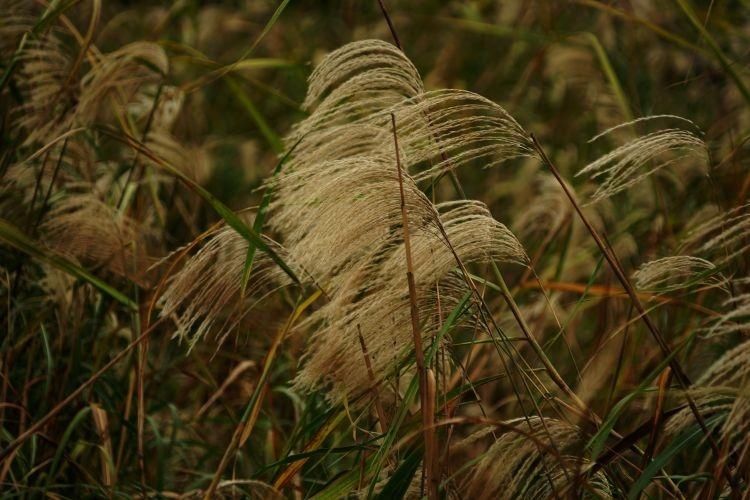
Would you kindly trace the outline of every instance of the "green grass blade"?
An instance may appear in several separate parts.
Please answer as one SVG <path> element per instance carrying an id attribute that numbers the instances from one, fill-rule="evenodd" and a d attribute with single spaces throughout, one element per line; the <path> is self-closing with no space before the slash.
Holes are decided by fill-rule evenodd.
<path id="1" fill-rule="evenodd" d="M 0 219 L 0 239 L 10 245 L 34 258 L 45 262 L 70 275 L 88 282 L 104 293 L 130 308 L 134 310 L 138 309 L 138 305 L 125 295 L 79 266 L 61 256 L 54 254 L 38 245 L 24 234 L 16 227 L 4 219 Z"/>
<path id="2" fill-rule="evenodd" d="M 256 125 L 267 142 L 276 154 L 280 154 L 283 150 L 283 143 L 279 136 L 272 130 L 269 124 L 249 97 L 236 80 L 229 76 L 225 76 L 224 80 L 231 91 Z"/>
<path id="3" fill-rule="evenodd" d="M 127 134 L 106 129 L 99 129 L 117 140 L 125 142 L 145 156 L 160 168 L 179 179 L 189 188 L 211 205 L 211 206 L 229 226 L 236 230 L 242 237 L 268 255 L 295 283 L 300 284 L 300 280 L 283 259 L 262 240 L 261 236 L 246 224 L 228 207 L 211 193 L 197 183 L 185 174 L 155 154 L 144 145 Z"/>
<path id="4" fill-rule="evenodd" d="M 750 92 L 742 79 L 736 71 L 732 62 L 728 59 L 712 36 L 698 18 L 689 0 L 675 0 L 697 30 L 698 30 L 709 46 L 714 55 L 727 74 L 733 81 L 745 100 L 750 104 Z"/>
<path id="5" fill-rule="evenodd" d="M 660 472 L 665 465 L 679 452 L 689 446 L 693 445 L 703 437 L 703 431 L 697 424 L 688 429 L 669 442 L 668 446 L 656 457 L 655 456 L 646 468 L 632 486 L 627 496 L 628 500 L 634 500 L 638 498 L 643 490 L 649 485 L 656 474 Z M 710 429 L 726 417 L 721 413 L 707 420 L 706 424 Z"/>
<path id="6" fill-rule="evenodd" d="M 47 478 L 44 489 L 46 491 L 49 487 L 57 472 L 64 451 L 72 435 L 75 430 L 85 417 L 91 412 L 91 406 L 86 406 L 80 410 L 70 422 L 57 446 Z"/>
<path id="7" fill-rule="evenodd" d="M 273 194 L 273 190 L 270 185 L 265 191 L 253 224 L 253 229 L 257 234 L 262 234 L 265 218 Z M 254 261 L 257 248 L 254 244 L 249 243 L 247 254 L 243 269 L 241 293 L 244 295 Z M 285 154 L 278 162 L 273 172 L 272 177 L 277 177 L 286 161 L 303 138 L 300 138 Z"/>
<path id="8" fill-rule="evenodd" d="M 633 120 L 633 116 L 630 105 L 617 75 L 604 48 L 597 37 L 591 33 L 585 33 L 586 38 L 588 39 L 595 52 L 606 77 L 615 96 L 619 107 L 623 115 L 624 121 L 628 122 Z"/>
<path id="9" fill-rule="evenodd" d="M 399 466 L 376 498 L 380 499 L 403 498 L 406 493 L 414 475 L 423 457 L 423 450 L 418 448 L 409 453 L 400 466 Z"/>

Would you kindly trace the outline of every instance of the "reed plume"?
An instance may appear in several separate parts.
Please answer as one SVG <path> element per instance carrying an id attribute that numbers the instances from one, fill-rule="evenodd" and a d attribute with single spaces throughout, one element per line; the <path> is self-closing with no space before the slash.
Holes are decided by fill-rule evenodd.
<path id="1" fill-rule="evenodd" d="M 638 137 L 618 147 L 581 169 L 576 175 L 580 176 L 587 175 L 594 179 L 604 178 L 591 198 L 591 203 L 610 197 L 625 190 L 665 167 L 675 164 L 680 164 L 698 161 L 700 166 L 708 164 L 708 150 L 701 137 L 691 130 L 675 128 L 667 128 Z M 611 133 L 615 130 L 641 122 L 664 117 L 657 116 L 642 118 L 611 128 L 591 140 L 596 140 Z"/>
<path id="2" fill-rule="evenodd" d="M 143 273 L 148 266 L 146 247 L 146 240 L 137 222 L 118 212 L 109 204 L 90 193 L 70 194 L 54 204 L 41 228 L 45 243 L 55 251 L 96 268 L 103 268 L 137 282 L 144 282 L 147 278 Z"/>
<path id="3" fill-rule="evenodd" d="M 462 91 L 423 92 L 419 74 L 399 50 L 381 41 L 365 41 L 350 44 L 328 55 L 311 74 L 305 106 L 312 114 L 295 127 L 286 142 L 296 146 L 282 173 L 269 184 L 275 192 L 269 224 L 280 235 L 287 252 L 321 284 L 330 301 L 299 326 L 313 331 L 296 384 L 309 390 L 322 389 L 335 401 L 357 397 L 372 384 L 360 364 L 358 332 L 362 331 L 377 381 L 388 378 L 410 349 L 411 328 L 401 225 L 401 207 L 393 133 L 403 162 L 404 203 L 408 211 L 420 317 L 429 319 L 422 327 L 423 342 L 429 342 L 443 319 L 437 317 L 436 286 L 440 293 L 443 310 L 470 288 L 440 285 L 457 269 L 456 256 L 464 263 L 495 260 L 525 265 L 529 259 L 515 237 L 505 226 L 494 220 L 484 204 L 468 201 L 432 205 L 417 184 L 469 162 L 490 166 L 531 152 L 523 130 L 502 108 L 475 94 Z M 391 129 L 391 113 L 396 118 L 397 130 Z"/>
<path id="4" fill-rule="evenodd" d="M 543 498 L 573 495 L 579 498 L 613 498 L 610 484 L 605 475 L 598 473 L 574 486 L 576 477 L 585 465 L 577 451 L 583 436 L 578 428 L 565 422 L 549 418 L 532 417 L 505 422 L 511 427 L 517 427 L 519 432 L 506 430 L 487 450 L 468 474 L 462 487 L 471 498 Z M 581 489 L 576 492 L 572 491 L 575 486 Z"/>

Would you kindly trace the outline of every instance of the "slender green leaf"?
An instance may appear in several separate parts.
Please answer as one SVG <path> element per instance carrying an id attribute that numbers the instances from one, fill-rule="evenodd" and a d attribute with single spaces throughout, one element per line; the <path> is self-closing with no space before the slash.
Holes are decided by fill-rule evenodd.
<path id="1" fill-rule="evenodd" d="M 266 214 L 274 191 L 270 185 L 265 191 L 253 224 L 253 230 L 260 235 L 262 232 Z M 252 268 L 257 248 L 252 242 L 249 242 L 246 259 L 243 267 L 242 286 L 242 293 L 244 294 L 246 287 Z M 278 162 L 272 174 L 275 179 L 281 171 L 283 165 L 303 138 L 300 138 L 285 154 Z"/>
<path id="2" fill-rule="evenodd" d="M 637 499 L 642 491 L 650 484 L 653 478 L 677 453 L 700 440 L 704 433 L 700 426 L 695 425 L 677 436 L 675 439 L 671 440 L 664 450 L 658 456 L 653 458 L 649 464 L 632 486 L 628 494 L 627 499 L 632 500 Z M 721 413 L 707 420 L 706 424 L 710 430 L 719 422 L 726 417 Z"/>
<path id="3" fill-rule="evenodd" d="M 713 37 L 708 31 L 704 25 L 698 18 L 689 0 L 675 0 L 681 8 L 695 28 L 700 32 L 701 36 L 705 39 L 714 55 L 724 70 L 733 81 L 740 92 L 748 104 L 750 104 L 750 92 L 742 79 L 735 69 L 734 63 L 729 60 Z"/>
<path id="4" fill-rule="evenodd" d="M 4 219 L 0 219 L 0 240 L 1 240 L 36 259 L 43 261 L 70 275 L 88 282 L 100 290 L 131 309 L 138 310 L 138 305 L 129 298 L 102 280 L 98 278 L 79 266 L 61 256 L 54 254 L 38 245 L 24 234 L 16 227 Z"/>
<path id="5" fill-rule="evenodd" d="M 256 125 L 271 148 L 278 154 L 283 151 L 283 143 L 279 136 L 274 132 L 266 120 L 247 94 L 235 79 L 227 75 L 224 80 L 231 91 Z"/>
<path id="6" fill-rule="evenodd" d="M 51 482 L 56 476 L 60 461 L 68 442 L 70 439 L 73 433 L 80 423 L 88 414 L 91 410 L 91 406 L 86 406 L 80 410 L 70 422 L 63 434 L 62 439 L 57 443 L 54 457 L 51 464 L 45 485 L 45 491 L 50 486 Z"/>
<path id="7" fill-rule="evenodd" d="M 249 242 L 268 255 L 295 283 L 300 284 L 300 280 L 284 260 L 262 240 L 261 236 L 246 224 L 228 207 L 216 197 L 185 174 L 156 155 L 141 143 L 128 135 L 102 128 L 101 131 L 118 140 L 125 142 L 155 163 L 155 165 L 178 178 L 197 194 L 207 201 L 229 226 L 234 229 Z"/>
<path id="8" fill-rule="evenodd" d="M 409 453 L 387 482 L 383 489 L 376 498 L 381 499 L 403 498 L 406 493 L 414 475 L 422 459 L 424 453 L 422 449 L 417 448 Z"/>

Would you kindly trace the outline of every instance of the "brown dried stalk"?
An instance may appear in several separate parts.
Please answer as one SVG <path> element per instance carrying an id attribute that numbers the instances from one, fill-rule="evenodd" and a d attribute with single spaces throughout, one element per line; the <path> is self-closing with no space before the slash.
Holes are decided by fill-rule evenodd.
<path id="1" fill-rule="evenodd" d="M 379 393 L 379 384 L 374 374 L 370 357 L 366 344 L 359 325 L 357 325 L 359 340 L 361 345 L 367 371 L 372 384 L 372 388 L 373 398 L 378 418 L 380 422 L 381 432 L 385 433 L 387 429 L 387 423 L 386 416 Z"/>
<path id="2" fill-rule="evenodd" d="M 394 142 L 396 163 L 400 193 L 403 234 L 407 268 L 407 278 L 409 291 L 411 320 L 416 362 L 419 377 L 420 399 L 424 431 L 425 451 L 423 464 L 426 481 L 428 485 L 428 499 L 437 498 L 437 489 L 432 487 L 435 483 L 432 477 L 432 458 L 428 453 L 433 447 L 429 440 L 434 440 L 434 432 L 430 433 L 430 429 L 434 415 L 429 415 L 428 408 L 426 376 L 423 347 L 420 332 L 420 324 L 415 282 L 414 279 L 408 216 L 404 194 L 402 170 L 398 142 L 395 114 L 391 113 L 391 118 Z"/>

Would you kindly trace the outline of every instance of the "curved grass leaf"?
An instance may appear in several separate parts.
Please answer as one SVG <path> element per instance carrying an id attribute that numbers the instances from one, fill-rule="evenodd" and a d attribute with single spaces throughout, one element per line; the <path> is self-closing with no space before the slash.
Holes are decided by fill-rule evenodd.
<path id="1" fill-rule="evenodd" d="M 247 241 L 265 253 L 297 284 L 301 283 L 298 277 L 276 252 L 271 249 L 262 239 L 259 234 L 242 221 L 234 212 L 216 197 L 185 174 L 155 154 L 143 144 L 127 134 L 102 128 L 101 131 L 113 138 L 126 143 L 153 162 L 160 168 L 179 179 L 189 188 L 209 203 L 228 225 L 237 231 Z"/>
<path id="2" fill-rule="evenodd" d="M 396 470 L 383 489 L 376 498 L 381 499 L 403 498 L 405 495 L 423 456 L 423 450 L 417 448 L 408 454 L 404 461 Z"/>
<path id="3" fill-rule="evenodd" d="M 253 229 L 256 233 L 261 234 L 269 204 L 273 193 L 273 189 L 270 185 L 265 191 L 253 224 Z M 242 284 L 241 291 L 244 294 L 253 264 L 257 248 L 251 241 L 248 246 L 247 254 L 243 269 Z M 275 177 L 279 174 L 285 162 L 289 157 L 304 137 L 302 137 L 291 147 L 279 161 L 274 170 L 272 176 Z"/>
<path id="4" fill-rule="evenodd" d="M 669 442 L 668 446 L 658 456 L 653 458 L 649 464 L 633 485 L 627 495 L 628 500 L 634 500 L 638 498 L 643 490 L 649 485 L 656 474 L 679 452 L 687 447 L 696 443 L 703 435 L 703 431 L 699 426 L 695 425 L 688 429 Z M 712 418 L 708 419 L 706 423 L 710 429 L 726 417 L 724 415 L 717 415 Z"/>
<path id="5" fill-rule="evenodd" d="M 32 257 L 45 262 L 70 275 L 88 282 L 104 293 L 130 308 L 134 310 L 138 309 L 138 305 L 125 295 L 79 266 L 61 256 L 54 254 L 48 250 L 41 247 L 8 221 L 0 218 L 0 240 L 5 242 Z"/>

